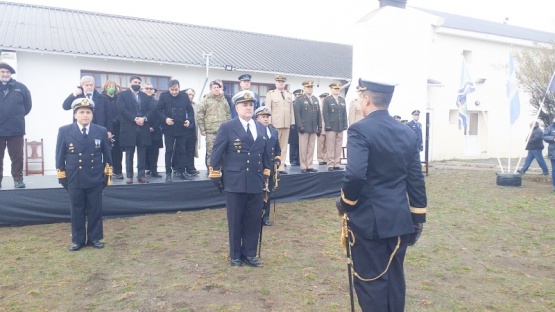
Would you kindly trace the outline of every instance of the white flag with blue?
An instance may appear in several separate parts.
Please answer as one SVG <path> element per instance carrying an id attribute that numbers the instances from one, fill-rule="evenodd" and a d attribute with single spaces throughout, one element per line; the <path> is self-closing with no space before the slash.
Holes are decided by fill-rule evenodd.
<path id="1" fill-rule="evenodd" d="M 464 59 L 463 59 L 461 75 L 460 83 L 461 81 L 460 87 L 458 91 L 457 102 L 457 106 L 459 110 L 458 116 L 459 118 L 459 129 L 465 129 L 465 134 L 468 123 L 468 110 L 466 98 L 467 94 L 474 92 L 475 88 L 468 72 Z"/>
<path id="2" fill-rule="evenodd" d="M 516 71 L 514 65 L 512 52 L 510 52 L 509 57 L 509 76 L 507 84 L 507 95 L 509 99 L 510 115 L 510 123 L 513 124 L 518 118 L 520 114 L 520 103 L 518 91 L 518 87 L 516 75 Z"/>

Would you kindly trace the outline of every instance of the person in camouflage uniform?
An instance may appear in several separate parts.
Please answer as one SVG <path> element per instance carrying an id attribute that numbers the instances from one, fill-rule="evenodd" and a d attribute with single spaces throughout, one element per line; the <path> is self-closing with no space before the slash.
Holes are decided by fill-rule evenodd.
<path id="1" fill-rule="evenodd" d="M 222 83 L 218 79 L 210 83 L 211 92 L 207 94 L 198 106 L 197 121 L 201 134 L 201 135 L 206 137 L 206 152 L 205 163 L 208 169 L 213 145 L 219 126 L 224 122 L 231 119 L 231 112 L 227 100 L 226 100 L 222 91 Z"/>

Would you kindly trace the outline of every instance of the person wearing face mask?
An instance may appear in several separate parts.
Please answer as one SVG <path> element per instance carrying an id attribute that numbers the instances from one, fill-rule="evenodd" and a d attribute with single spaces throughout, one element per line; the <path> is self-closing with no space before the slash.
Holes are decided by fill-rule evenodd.
<path id="1" fill-rule="evenodd" d="M 113 178 L 118 179 L 123 179 L 122 169 L 123 151 L 119 143 L 120 121 L 120 115 L 116 105 L 118 94 L 121 90 L 119 86 L 113 80 L 107 80 L 102 88 L 102 94 L 106 97 L 107 127 L 106 127 L 111 134 L 112 149 L 111 153 L 113 162 Z"/>
<path id="2" fill-rule="evenodd" d="M 126 184 L 133 184 L 133 163 L 136 148 L 137 153 L 137 179 L 139 183 L 149 183 L 145 176 L 145 160 L 147 147 L 152 144 L 152 140 L 150 132 L 151 121 L 156 109 L 154 100 L 145 93 L 140 91 L 141 85 L 141 78 L 138 76 L 130 76 L 130 88 L 121 92 L 118 96 L 117 105 L 118 110 L 121 116 L 120 136 L 120 144 L 124 150 L 126 155 L 126 175 L 127 177 Z"/>
<path id="3" fill-rule="evenodd" d="M 13 79 L 11 76 L 16 71 L 8 63 L 0 62 L 0 189 L 3 175 L 3 162 L 5 150 L 7 148 L 11 163 L 11 173 L 14 180 L 14 188 L 25 188 L 23 181 L 23 164 L 24 156 L 23 152 L 24 148 L 25 122 L 25 116 L 30 112 L 32 105 L 31 94 L 25 85 Z"/>
<path id="4" fill-rule="evenodd" d="M 74 100 L 80 98 L 86 98 L 93 101 L 95 104 L 95 113 L 92 122 L 98 125 L 105 127 L 109 130 L 108 134 L 110 138 L 112 134 L 107 124 L 108 117 L 108 113 L 106 107 L 107 106 L 106 102 L 107 100 L 105 96 L 95 89 L 95 80 L 93 76 L 83 76 L 80 81 L 80 85 L 74 89 L 64 101 L 62 105 L 64 110 L 72 110 L 71 106 Z"/>

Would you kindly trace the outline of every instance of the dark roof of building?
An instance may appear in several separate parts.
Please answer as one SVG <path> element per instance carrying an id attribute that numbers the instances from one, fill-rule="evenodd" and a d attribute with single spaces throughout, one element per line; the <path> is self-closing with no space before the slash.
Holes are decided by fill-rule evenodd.
<path id="1" fill-rule="evenodd" d="M 438 16 L 444 19 L 444 23 L 442 27 L 468 31 L 485 34 L 501 36 L 526 40 L 543 43 L 551 43 L 555 42 L 555 33 L 545 32 L 507 24 L 484 20 L 453 14 L 426 9 L 418 8 L 414 8 L 421 11 Z"/>
<path id="2" fill-rule="evenodd" d="M 172 22 L 105 14 L 35 5 L 4 2 L 0 2 L 0 49 L 7 49 L 127 59 L 196 66 L 205 66 L 203 54 L 211 52 L 210 66 L 214 68 L 225 68 L 226 64 L 242 71 L 257 71 L 345 79 L 351 77 L 352 65 L 352 45 L 314 41 L 263 34 Z M 246 52 L 244 47 L 255 47 Z"/>

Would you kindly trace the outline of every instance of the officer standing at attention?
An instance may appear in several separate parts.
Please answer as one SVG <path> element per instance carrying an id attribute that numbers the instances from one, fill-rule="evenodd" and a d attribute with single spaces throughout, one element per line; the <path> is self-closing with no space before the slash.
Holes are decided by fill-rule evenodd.
<path id="1" fill-rule="evenodd" d="M 289 140 L 288 139 L 289 146 L 289 159 L 291 166 L 300 166 L 299 149 L 299 134 L 295 124 L 290 125 Z M 293 93 L 295 99 L 301 96 L 304 92 L 300 89 L 296 89 Z"/>
<path id="2" fill-rule="evenodd" d="M 413 118 L 414 119 L 407 123 L 407 124 L 414 132 L 416 135 L 416 139 L 418 143 L 419 149 L 419 151 L 423 151 L 423 140 L 422 129 L 422 125 L 419 121 L 420 110 L 415 110 L 411 113 Z"/>
<path id="3" fill-rule="evenodd" d="M 56 161 L 57 175 L 59 182 L 68 192 L 70 201 L 72 242 L 69 251 L 77 251 L 87 244 L 97 248 L 104 248 L 103 242 L 102 201 L 103 191 L 112 173 L 112 167 L 111 148 L 106 128 L 92 123 L 93 118 L 94 102 L 85 98 L 78 98 L 73 101 L 72 106 L 76 122 L 59 128 L 56 147 Z"/>
<path id="4" fill-rule="evenodd" d="M 343 141 L 343 133 L 348 127 L 347 121 L 346 104 L 345 99 L 339 95 L 341 84 L 340 82 L 330 83 L 331 95 L 324 99 L 323 111 L 323 115 L 326 137 L 326 144 L 328 160 L 327 163 L 328 171 L 339 170 L 343 170 L 342 166 L 339 166 L 342 153 Z"/>
<path id="5" fill-rule="evenodd" d="M 317 139 L 317 158 L 319 165 L 326 165 L 328 160 L 328 157 L 326 143 L 326 133 L 324 130 Z M 319 95 L 320 102 L 321 122 L 322 125 L 324 125 L 324 116 L 323 111 L 324 99 L 329 96 L 329 93 L 326 92 Z"/>
<path id="6" fill-rule="evenodd" d="M 285 89 L 285 85 L 287 78 L 283 75 L 275 75 L 275 83 L 276 89 L 268 91 L 265 102 L 265 106 L 269 106 L 273 114 L 271 120 L 272 125 L 278 130 L 278 135 L 281 151 L 285 156 L 287 153 L 290 129 L 291 125 L 295 124 L 295 116 L 293 106 L 293 102 L 291 93 Z M 284 161 L 278 169 L 278 172 L 282 174 L 286 174 Z"/>
<path id="7" fill-rule="evenodd" d="M 274 165 L 271 169 L 269 184 L 267 189 L 264 207 L 263 225 L 271 227 L 272 223 L 269 219 L 270 215 L 270 192 L 275 191 L 276 186 L 275 181 L 276 170 L 281 163 L 281 152 L 278 137 L 278 132 L 270 123 L 271 109 L 266 106 L 262 106 L 255 110 L 255 116 L 257 121 L 265 126 L 266 126 L 266 132 L 268 137 L 267 144 L 267 153 Z"/>
<path id="8" fill-rule="evenodd" d="M 317 172 L 317 169 L 312 168 L 313 163 L 314 151 L 317 136 L 321 134 L 322 127 L 321 120 L 321 114 L 318 99 L 312 94 L 314 82 L 312 81 L 304 81 L 302 84 L 304 88 L 304 94 L 295 100 L 294 105 L 295 119 L 299 135 L 299 143 L 300 165 L 302 173 L 313 172 Z"/>
<path id="9" fill-rule="evenodd" d="M 267 153 L 266 141 L 268 141 L 265 127 L 253 119 L 254 111 L 254 93 L 250 91 L 241 91 L 232 98 L 239 117 L 222 123 L 217 133 L 210 159 L 209 176 L 220 191 L 225 191 L 229 237 L 231 266 L 240 266 L 243 262 L 252 267 L 260 267 L 260 260 L 256 258 L 257 250 L 257 244 L 261 228 L 263 201 L 263 189 L 267 186 L 270 173 L 270 159 Z"/>
<path id="10" fill-rule="evenodd" d="M 249 74 L 243 74 L 238 77 L 240 89 L 243 91 L 247 90 L 253 92 L 249 89 L 251 88 L 251 80 L 252 76 Z M 255 111 L 261 105 L 259 95 L 253 91 L 256 102 L 255 102 L 254 107 Z"/>
<path id="11" fill-rule="evenodd" d="M 424 179 L 421 169 L 419 150 L 414 133 L 407 127 L 390 117 L 388 110 L 395 86 L 359 79 L 360 102 L 365 118 L 351 125 L 348 130 L 347 148 L 349 152 L 346 169 L 340 196 L 336 202 L 339 213 L 348 215 L 347 222 L 351 243 L 352 269 L 356 272 L 354 284 L 359 304 L 363 311 L 403 311 L 405 303 L 405 283 L 403 265 L 407 246 L 414 244 L 421 234 L 426 217 L 427 200 Z"/>

